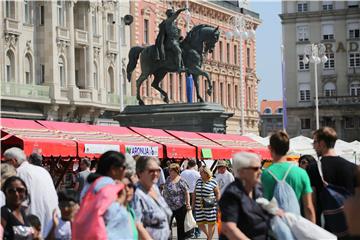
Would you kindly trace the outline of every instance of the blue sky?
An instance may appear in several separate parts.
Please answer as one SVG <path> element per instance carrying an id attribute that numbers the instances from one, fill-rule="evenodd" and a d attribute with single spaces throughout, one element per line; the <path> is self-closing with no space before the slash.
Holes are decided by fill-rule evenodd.
<path id="1" fill-rule="evenodd" d="M 281 1 L 249 1 L 249 9 L 260 14 L 261 24 L 256 31 L 256 50 L 257 74 L 260 79 L 259 91 L 258 94 L 259 102 L 264 99 L 271 100 L 282 100 L 282 89 L 281 66 L 281 52 L 280 47 L 282 43 L 282 31 L 280 17 L 277 15 L 281 13 Z"/>

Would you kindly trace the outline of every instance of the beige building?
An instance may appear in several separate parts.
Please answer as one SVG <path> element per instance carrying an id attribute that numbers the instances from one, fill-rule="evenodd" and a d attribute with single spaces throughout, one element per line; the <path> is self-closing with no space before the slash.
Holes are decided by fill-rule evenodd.
<path id="1" fill-rule="evenodd" d="M 239 134 L 241 126 L 241 108 L 240 99 L 243 98 L 244 104 L 244 116 L 245 133 L 252 132 L 258 134 L 259 115 L 258 112 L 258 86 L 259 80 L 256 74 L 256 39 L 241 41 L 242 49 L 238 38 L 226 38 L 226 33 L 235 29 L 230 23 L 229 19 L 237 15 L 242 15 L 246 20 L 247 29 L 251 28 L 255 29 L 262 23 L 258 14 L 238 6 L 236 1 L 201 1 L 189 0 L 188 5 L 191 15 L 189 26 L 190 30 L 193 26 L 200 24 L 208 24 L 212 26 L 219 26 L 221 33 L 220 38 L 216 46 L 213 54 L 209 54 L 204 57 L 203 67 L 210 75 L 213 87 L 213 92 L 212 96 L 205 95 L 206 87 L 205 78 L 199 77 L 200 92 L 205 101 L 218 103 L 224 106 L 226 112 L 234 113 L 234 116 L 228 119 L 226 132 Z M 165 13 L 168 8 L 172 7 L 176 10 L 186 6 L 186 1 L 145 0 L 131 1 L 131 13 L 134 17 L 134 24 L 131 25 L 131 46 L 146 46 L 154 44 L 159 30 L 158 26 L 166 17 Z M 181 79 L 178 74 L 167 74 L 161 84 L 161 86 L 169 95 L 170 103 L 186 102 L 186 82 L 184 74 Z M 164 103 L 158 91 L 151 87 L 152 78 L 150 78 L 142 84 L 141 92 L 142 98 L 146 104 L 162 104 Z M 183 12 L 177 19 L 178 27 L 181 31 L 182 36 L 186 36 L 187 15 Z M 132 93 L 135 94 L 136 88 L 135 80 L 141 75 L 140 63 L 132 74 Z M 242 50 L 243 94 L 240 95 L 240 49 Z M 196 101 L 195 90 L 193 100 Z"/>
<path id="2" fill-rule="evenodd" d="M 360 1 L 283 1 L 281 18 L 282 20 L 284 51 L 288 126 L 287 130 L 290 135 L 295 136 L 301 134 L 309 137 L 316 127 L 315 106 L 315 96 L 314 63 L 304 64 L 302 60 L 305 54 L 303 49 L 311 43 L 323 43 L 326 47 L 326 54 L 328 61 L 323 64 L 318 64 L 318 84 L 319 106 L 320 126 L 331 126 L 335 128 L 340 138 L 347 141 L 352 141 L 360 138 L 360 7 Z"/>
<path id="3" fill-rule="evenodd" d="M 124 24 L 123 17 L 129 13 L 129 1 L 28 1 L 0 1 L 0 29 L 1 35 L 0 46 L 1 106 L 1 117 L 26 118 L 97 123 L 112 123 L 112 115 L 117 113 L 127 104 L 133 102 L 133 98 L 129 97 L 131 90 L 123 74 L 125 72 L 130 41 L 130 28 Z"/>

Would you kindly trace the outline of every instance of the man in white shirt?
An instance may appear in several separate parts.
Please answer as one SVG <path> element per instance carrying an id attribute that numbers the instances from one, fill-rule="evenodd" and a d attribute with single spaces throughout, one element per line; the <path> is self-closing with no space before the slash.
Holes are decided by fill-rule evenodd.
<path id="1" fill-rule="evenodd" d="M 217 173 L 215 178 L 218 184 L 221 194 L 223 193 L 228 184 L 229 184 L 234 181 L 234 177 L 232 173 L 230 173 L 227 169 L 227 162 L 223 160 L 219 160 L 217 164 Z"/>
<path id="2" fill-rule="evenodd" d="M 188 162 L 188 168 L 182 172 L 181 171 L 180 177 L 188 184 L 189 188 L 189 192 L 192 196 L 192 194 L 194 191 L 196 182 L 200 177 L 200 173 L 195 169 L 196 165 L 196 161 L 194 159 L 190 159 Z M 191 196 L 190 197 L 191 200 Z"/>
<path id="3" fill-rule="evenodd" d="M 42 235 L 45 240 L 50 231 L 52 227 L 53 221 L 52 217 L 55 209 L 58 209 L 58 197 L 54 186 L 53 181 L 48 171 L 41 167 L 31 164 L 27 161 L 25 153 L 20 148 L 12 147 L 14 148 L 7 149 L 4 153 L 4 158 L 6 162 L 14 166 L 17 170 L 17 175 L 25 182 L 28 189 L 31 200 L 29 206 L 29 213 L 36 215 L 40 219 L 42 230 Z"/>

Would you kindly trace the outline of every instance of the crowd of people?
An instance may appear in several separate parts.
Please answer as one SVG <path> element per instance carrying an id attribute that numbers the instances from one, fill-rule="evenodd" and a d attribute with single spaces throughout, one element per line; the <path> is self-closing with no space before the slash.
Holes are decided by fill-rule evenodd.
<path id="1" fill-rule="evenodd" d="M 168 161 L 162 170 L 158 158 L 145 156 L 130 156 L 114 151 L 108 151 L 101 155 L 94 170 L 90 170 L 91 162 L 86 158 L 80 160 L 73 191 L 56 191 L 52 178 L 47 170 L 42 167 L 41 155 L 35 154 L 27 157 L 22 150 L 16 147 L 7 149 L 3 154 L 4 160 L 1 166 L 1 190 L 0 194 L 1 216 L 1 234 L 3 239 L 62 239 L 153 239 L 166 240 L 171 239 L 175 218 L 177 239 L 197 238 L 202 231 L 208 240 L 213 239 L 217 227 L 220 239 L 299 239 L 286 222 L 288 214 L 305 217 L 310 224 L 317 225 L 336 235 L 340 239 L 356 239 L 360 234 L 359 179 L 355 178 L 360 174 L 357 166 L 336 155 L 334 146 L 337 139 L 335 130 L 326 126 L 314 132 L 314 147 L 320 161 L 309 155 L 301 156 L 297 164 L 287 161 L 286 156 L 289 149 L 289 137 L 285 132 L 279 131 L 270 136 L 269 147 L 273 163 L 267 168 L 263 168 L 261 159 L 257 154 L 244 152 L 235 154 L 231 160 L 218 160 L 214 169 L 195 159 L 189 159 L 183 162 Z M 335 205 L 327 204 L 335 191 L 344 201 Z M 197 224 L 196 228 L 186 232 L 185 223 L 193 216 Z"/>

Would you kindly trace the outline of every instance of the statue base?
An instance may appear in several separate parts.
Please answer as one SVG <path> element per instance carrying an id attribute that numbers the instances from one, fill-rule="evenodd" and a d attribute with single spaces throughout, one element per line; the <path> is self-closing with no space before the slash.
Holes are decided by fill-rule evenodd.
<path id="1" fill-rule="evenodd" d="M 181 103 L 177 104 L 163 104 L 139 106 L 140 105 L 132 106 L 126 106 L 123 112 L 113 118 L 119 122 L 121 126 L 138 127 L 162 129 L 199 132 L 226 133 L 226 120 L 234 115 L 231 113 L 225 113 L 225 109 L 222 105 L 214 103 Z"/>

